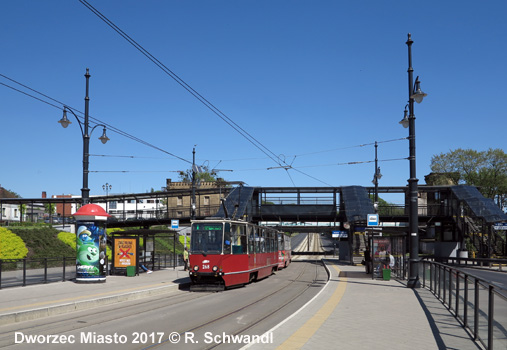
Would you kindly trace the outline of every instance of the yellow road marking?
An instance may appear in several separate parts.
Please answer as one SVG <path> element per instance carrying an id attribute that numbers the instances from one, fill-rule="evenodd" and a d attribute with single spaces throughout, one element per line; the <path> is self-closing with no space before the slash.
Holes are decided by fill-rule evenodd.
<path id="1" fill-rule="evenodd" d="M 305 344 L 309 340 L 332 313 L 345 293 L 347 278 L 343 277 L 340 277 L 340 281 L 334 293 L 325 304 L 321 307 L 319 311 L 277 348 L 277 350 L 286 350 L 301 349 Z M 332 266 L 340 273 L 342 271 L 335 265 Z"/>
<path id="2" fill-rule="evenodd" d="M 1 308 L 0 313 L 11 310 L 30 307 L 29 308 L 50 304 L 75 301 L 82 299 L 93 299 L 93 298 L 111 294 L 115 294 L 132 291 L 138 289 L 144 289 L 153 287 L 164 286 L 168 286 L 167 284 L 160 283 L 146 286 L 131 288 L 100 293 L 88 295 L 77 297 L 67 298 L 56 300 L 41 302 L 25 305 L 6 308 Z"/>

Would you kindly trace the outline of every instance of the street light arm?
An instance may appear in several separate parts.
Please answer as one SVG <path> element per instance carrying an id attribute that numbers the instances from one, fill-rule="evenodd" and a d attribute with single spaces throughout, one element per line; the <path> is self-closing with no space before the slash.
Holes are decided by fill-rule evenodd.
<path id="1" fill-rule="evenodd" d="M 83 128 L 83 124 L 78 117 L 71 108 L 65 105 L 64 106 L 63 115 L 62 119 L 58 121 L 62 126 L 63 128 L 67 128 L 68 125 L 72 123 L 67 117 L 67 111 L 68 109 L 71 113 L 76 119 L 80 127 L 82 135 L 83 137 L 85 134 Z"/>
<path id="2" fill-rule="evenodd" d="M 106 132 L 106 126 L 102 124 L 98 124 L 94 126 L 90 132 L 90 137 L 93 131 L 96 127 L 101 126 L 103 127 L 103 133 L 101 137 L 99 137 L 99 140 L 104 144 L 106 144 L 110 139 L 107 137 Z"/>
<path id="3" fill-rule="evenodd" d="M 99 126 L 103 127 L 103 133 L 101 137 L 98 138 L 100 139 L 103 144 L 107 143 L 107 141 L 111 140 L 107 137 L 106 132 L 106 126 L 103 124 L 98 124 L 93 127 L 89 133 L 89 135 L 85 135 L 85 131 L 83 128 L 84 123 L 83 123 L 70 107 L 66 106 L 64 106 L 63 116 L 61 120 L 57 121 L 62 125 L 62 127 L 66 128 L 72 123 L 67 117 L 67 111 L 68 109 L 71 113 L 76 119 L 79 125 L 83 137 L 91 137 L 91 133 L 92 134 L 94 129 Z"/>

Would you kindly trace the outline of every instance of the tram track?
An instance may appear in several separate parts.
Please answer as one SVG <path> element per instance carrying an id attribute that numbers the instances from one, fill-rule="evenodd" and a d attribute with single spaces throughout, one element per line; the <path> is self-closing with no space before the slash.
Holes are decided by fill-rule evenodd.
<path id="1" fill-rule="evenodd" d="M 217 322 L 241 313 L 246 310 L 257 305 L 262 302 L 265 302 L 267 298 L 271 297 L 291 287 L 301 279 L 305 274 L 309 266 L 315 267 L 313 278 L 311 282 L 306 281 L 306 286 L 293 296 L 276 307 L 247 325 L 230 332 L 229 335 L 233 336 L 237 336 L 251 329 L 272 316 L 299 298 L 310 288 L 315 285 L 318 279 L 318 271 L 320 263 L 308 263 L 295 279 L 292 280 L 287 284 L 265 295 L 252 302 L 242 306 L 239 308 L 223 314 L 189 329 L 176 331 L 180 336 L 184 336 L 186 333 L 198 331 Z M 167 344 L 170 340 L 168 339 L 164 341 L 142 348 L 142 350 L 155 349 Z M 202 349 L 209 350 L 219 347 L 224 344 L 222 341 L 221 343 L 216 343 Z"/>
<path id="2" fill-rule="evenodd" d="M 37 334 L 55 334 L 55 328 L 58 334 L 80 331 L 87 327 L 91 324 L 96 325 L 106 324 L 109 322 L 115 322 L 132 316 L 132 301 L 118 303 L 113 305 L 108 308 L 108 314 L 101 314 L 102 320 L 97 321 L 97 310 L 94 308 L 84 311 L 79 316 L 79 321 L 74 321 L 73 313 L 66 314 L 69 318 L 58 320 L 50 320 L 58 316 L 47 317 L 43 320 L 47 321 L 43 325 L 25 326 L 19 322 L 15 324 L 17 331 L 21 332 Z M 160 300 L 170 300 L 172 305 L 186 301 L 190 301 L 205 297 L 206 295 L 194 294 L 189 297 L 188 293 L 183 293 L 155 298 L 157 299 L 144 298 L 136 300 L 135 305 L 141 305 L 144 313 L 152 312 L 160 309 Z M 0 332 L 0 348 L 7 346 L 12 345 L 12 330 Z M 126 303 L 131 303 L 129 309 L 124 308 Z M 69 322 L 70 317 L 74 322 Z"/>

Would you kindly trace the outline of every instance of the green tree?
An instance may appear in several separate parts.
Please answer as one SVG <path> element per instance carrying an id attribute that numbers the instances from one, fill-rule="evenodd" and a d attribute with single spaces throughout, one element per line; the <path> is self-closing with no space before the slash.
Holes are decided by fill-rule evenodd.
<path id="1" fill-rule="evenodd" d="M 49 214 L 50 217 L 54 216 L 53 215 L 56 211 L 56 207 L 54 203 L 46 203 L 44 204 L 45 212 Z"/>
<path id="2" fill-rule="evenodd" d="M 20 217 L 20 222 L 23 222 L 24 215 L 26 212 L 27 208 L 25 204 L 21 204 L 19 205 Z"/>
<path id="3" fill-rule="evenodd" d="M 201 167 L 203 171 L 198 173 L 197 172 L 195 173 L 196 177 L 196 181 L 215 182 L 217 181 L 216 177 L 216 173 L 213 173 L 215 172 L 209 170 L 209 167 L 205 166 Z M 185 171 L 181 171 L 179 174 L 180 179 L 182 182 L 186 182 L 188 183 L 192 182 L 192 169 L 188 169 Z"/>
<path id="4" fill-rule="evenodd" d="M 447 173 L 454 183 L 477 186 L 482 194 L 486 197 L 496 200 L 500 208 L 505 209 L 507 205 L 507 155 L 502 149 L 490 149 L 486 151 L 478 151 L 470 149 L 465 150 L 461 149 L 452 150 L 447 153 L 443 153 L 433 156 L 430 167 L 433 172 L 444 174 Z"/>

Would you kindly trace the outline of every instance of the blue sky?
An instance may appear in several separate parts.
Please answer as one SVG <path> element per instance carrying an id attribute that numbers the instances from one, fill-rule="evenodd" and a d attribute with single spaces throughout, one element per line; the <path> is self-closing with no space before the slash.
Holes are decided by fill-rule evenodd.
<path id="1" fill-rule="evenodd" d="M 374 163 L 344 164 L 374 161 L 374 141 L 379 141 L 378 154 L 382 176 L 380 186 L 406 186 L 409 175 L 408 151 L 407 130 L 399 125 L 408 96 L 408 74 L 407 33 L 412 33 L 414 78 L 420 75 L 421 87 L 429 96 L 416 107 L 417 176 L 421 185 L 430 170 L 431 156 L 457 148 L 488 149 L 505 147 L 506 116 L 504 111 L 507 49 L 505 45 L 507 4 L 504 0 L 482 1 L 427 1 L 419 4 L 400 1 L 178 1 L 88 0 L 92 5 L 226 115 L 294 169 L 269 169 L 279 165 L 204 106 L 127 42 L 77 0 L 19 0 L 0 3 L 1 83 L 34 94 L 4 77 L 15 80 L 83 112 L 86 68 L 90 69 L 90 115 L 165 151 L 158 150 L 109 131 L 110 142 L 103 146 L 97 139 L 102 133 L 98 127 L 91 136 L 90 163 L 89 187 L 92 195 L 103 195 L 102 184 L 112 184 L 112 193 L 142 192 L 164 186 L 166 178 L 178 179 L 177 171 L 189 169 L 195 144 L 197 164 L 224 170 L 218 175 L 230 181 L 243 181 L 252 186 L 372 186 Z M 1 155 L 0 185 L 27 198 L 58 194 L 80 194 L 82 182 L 82 138 L 76 121 L 65 130 L 57 123 L 63 111 L 0 84 Z"/>

